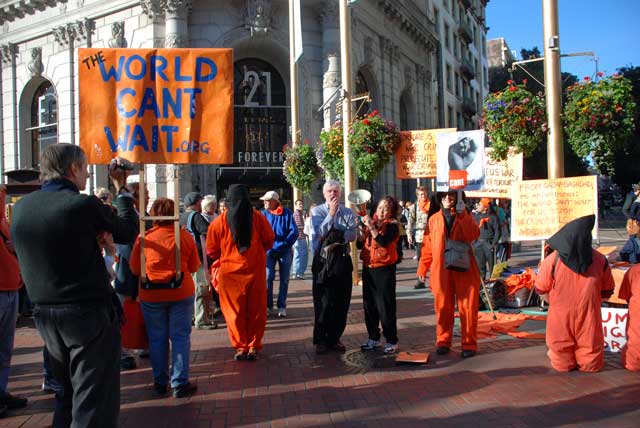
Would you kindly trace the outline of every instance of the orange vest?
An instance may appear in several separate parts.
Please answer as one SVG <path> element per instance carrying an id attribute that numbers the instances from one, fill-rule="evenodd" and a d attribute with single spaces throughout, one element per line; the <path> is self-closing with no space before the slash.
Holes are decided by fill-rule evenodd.
<path id="1" fill-rule="evenodd" d="M 381 246 L 372 236 L 368 229 L 365 236 L 364 246 L 361 252 L 360 257 L 366 267 L 371 268 L 376 268 L 395 264 L 398 258 L 397 253 L 397 243 L 399 236 L 396 236 L 394 240 L 388 243 L 387 246 Z M 379 230 L 380 234 L 384 235 L 387 227 L 390 223 L 390 220 L 385 220 Z"/>

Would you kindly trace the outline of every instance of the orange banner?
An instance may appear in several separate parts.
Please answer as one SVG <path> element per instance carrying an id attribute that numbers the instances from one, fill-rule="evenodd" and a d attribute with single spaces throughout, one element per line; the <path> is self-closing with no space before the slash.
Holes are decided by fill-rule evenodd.
<path id="1" fill-rule="evenodd" d="M 78 50 L 80 114 L 80 144 L 91 164 L 108 164 L 113 157 L 121 156 L 135 163 L 152 164 L 231 164 L 233 160 L 233 57 L 231 49 L 106 49 L 84 48 Z"/>
<path id="2" fill-rule="evenodd" d="M 511 198 L 512 184 L 517 181 L 522 180 L 523 162 L 523 153 L 510 152 L 506 161 L 495 161 L 490 157 L 491 147 L 485 147 L 485 178 L 484 189 L 480 191 L 469 191 L 465 192 L 467 197 L 474 198 L 481 198 L 485 197 L 492 198 Z"/>
<path id="3" fill-rule="evenodd" d="M 415 130 L 413 131 L 401 131 L 400 136 L 401 140 L 395 153 L 396 165 L 396 174 L 398 179 L 410 179 L 434 177 L 437 175 L 436 166 L 436 145 L 435 134 L 442 132 L 455 132 L 457 128 L 449 128 L 447 129 Z"/>
<path id="4" fill-rule="evenodd" d="M 512 221 L 511 241 L 541 240 L 549 238 L 568 222 L 580 217 L 593 214 L 597 215 L 597 176 L 588 176 L 556 179 L 519 181 L 513 184 L 511 217 Z M 594 238 L 597 238 L 597 220 L 593 232 Z"/>

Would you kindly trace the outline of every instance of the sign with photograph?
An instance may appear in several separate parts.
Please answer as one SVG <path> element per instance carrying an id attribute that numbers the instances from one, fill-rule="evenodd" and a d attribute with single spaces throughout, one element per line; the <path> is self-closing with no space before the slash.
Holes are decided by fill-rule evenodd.
<path id="1" fill-rule="evenodd" d="M 233 160 L 233 63 L 232 49 L 131 49 L 83 48 L 78 50 L 80 105 L 80 144 L 91 164 L 108 164 L 113 157 L 120 156 L 135 163 L 170 164 L 230 164 Z"/>
<path id="2" fill-rule="evenodd" d="M 597 176 L 589 176 L 540 180 L 527 180 L 514 183 L 512 187 L 511 228 L 511 241 L 541 240 L 549 238 L 568 222 L 580 217 L 593 214 L 597 215 Z M 595 239 L 597 237 L 597 218 L 593 233 Z"/>
<path id="3" fill-rule="evenodd" d="M 480 190 L 484 187 L 485 173 L 484 148 L 484 131 L 479 129 L 474 131 L 446 132 L 436 134 L 437 169 L 436 186 L 436 191 L 461 190 Z"/>
<path id="4" fill-rule="evenodd" d="M 397 148 L 395 154 L 397 177 L 399 179 L 431 178 L 437 176 L 436 147 L 436 134 L 443 132 L 455 132 L 457 128 L 445 128 L 443 129 L 417 130 L 400 132 L 400 143 Z"/>
<path id="5" fill-rule="evenodd" d="M 495 161 L 490 157 L 491 147 L 485 147 L 485 176 L 484 189 L 480 191 L 472 191 L 466 192 L 466 197 L 477 198 L 511 198 L 512 183 L 522 180 L 523 162 L 523 154 L 510 152 L 507 159 L 503 161 Z"/>

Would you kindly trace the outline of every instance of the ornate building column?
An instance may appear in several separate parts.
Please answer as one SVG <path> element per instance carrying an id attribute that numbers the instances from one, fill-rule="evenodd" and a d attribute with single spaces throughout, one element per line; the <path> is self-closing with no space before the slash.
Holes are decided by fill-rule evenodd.
<path id="1" fill-rule="evenodd" d="M 339 42 L 340 38 L 339 23 L 339 15 L 338 2 L 335 0 L 326 0 L 322 5 L 320 13 L 320 18 L 322 29 L 323 57 L 323 67 L 324 71 L 323 78 L 323 125 L 325 129 L 329 129 L 336 119 L 336 111 L 335 107 L 338 103 L 340 99 L 340 93 L 339 89 L 341 82 L 341 71 L 339 53 Z"/>
<path id="2" fill-rule="evenodd" d="M 13 152 L 14 162 L 13 169 L 19 169 L 18 121 L 17 89 L 16 64 L 16 57 L 18 49 L 17 45 L 12 43 L 0 45 L 1 69 L 3 73 L 6 67 L 11 70 L 11 79 L 9 87 L 12 97 L 12 109 L 9 117 L 5 117 L 4 104 L 4 73 L 0 74 L 0 82 L 2 82 L 0 94 L 1 98 L 2 114 L 0 127 L 1 131 L 2 146 L 0 156 L 0 171 L 3 175 L 5 171 L 5 164 L 4 160 L 6 155 L 5 150 L 5 136 L 4 132 L 7 127 L 11 126 L 13 135 Z"/>

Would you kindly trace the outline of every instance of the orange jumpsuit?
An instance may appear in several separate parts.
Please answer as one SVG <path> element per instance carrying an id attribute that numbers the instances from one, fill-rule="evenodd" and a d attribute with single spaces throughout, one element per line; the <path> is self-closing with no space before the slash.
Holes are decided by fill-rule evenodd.
<path id="1" fill-rule="evenodd" d="M 535 283 L 536 291 L 540 294 L 549 293 L 549 308 L 546 329 L 546 342 L 549 349 L 547 354 L 553 368 L 559 371 L 569 371 L 575 369 L 586 372 L 596 372 L 602 369 L 604 362 L 604 339 L 601 312 L 601 294 L 609 294 L 614 288 L 614 282 L 606 257 L 592 249 L 592 263 L 583 274 L 577 274 L 565 265 L 560 258 L 556 257 L 557 251 L 553 252 L 542 261 Z"/>
<path id="2" fill-rule="evenodd" d="M 434 303 L 437 321 L 436 331 L 437 337 L 436 347 L 451 347 L 455 307 L 456 301 L 460 317 L 462 340 L 462 350 L 468 350 L 477 351 L 477 331 L 480 277 L 478 268 L 474 257 L 470 256 L 471 268 L 465 272 L 460 272 L 449 270 L 444 267 L 444 256 L 446 227 L 444 215 L 441 210 L 430 218 L 428 224 L 429 233 L 424 236 L 418 272 L 418 276 L 424 276 L 431 268 L 430 281 L 430 287 L 434 295 Z M 465 211 L 460 214 L 456 214 L 448 238 L 470 244 L 480 235 L 479 228 L 470 214 Z"/>
<path id="3" fill-rule="evenodd" d="M 208 256 L 214 259 L 220 259 L 220 268 L 218 276 L 220 305 L 225 319 L 232 346 L 237 350 L 248 352 L 249 348 L 262 349 L 262 339 L 266 325 L 266 251 L 272 247 L 275 237 L 273 230 L 264 216 L 254 209 L 252 220 L 251 246 L 243 253 L 239 253 L 228 226 L 226 212 L 216 218 L 210 226 L 207 233 L 206 248 Z"/>
<path id="4" fill-rule="evenodd" d="M 640 371 L 640 265 L 636 264 L 625 275 L 618 294 L 620 298 L 627 300 L 629 304 L 626 334 L 627 336 L 627 342 L 622 351 L 622 363 L 626 369 L 633 371 Z"/>

